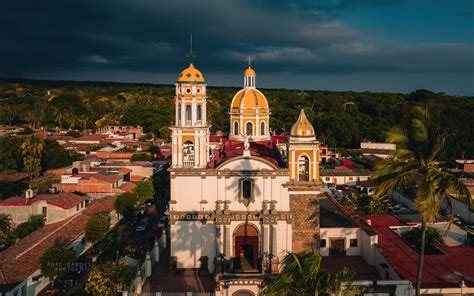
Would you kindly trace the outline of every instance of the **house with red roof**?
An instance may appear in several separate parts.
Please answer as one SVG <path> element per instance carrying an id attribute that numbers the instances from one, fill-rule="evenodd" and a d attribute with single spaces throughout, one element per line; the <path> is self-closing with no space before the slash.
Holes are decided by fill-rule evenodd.
<path id="1" fill-rule="evenodd" d="M 83 240 L 85 226 L 90 216 L 97 214 L 108 214 L 113 219 L 113 206 L 115 200 L 115 196 L 108 196 L 103 198 L 91 201 L 84 210 L 61 221 L 48 224 L 39 230 L 35 231 L 0 253 L 0 296 L 27 295 L 36 295 L 49 284 L 48 279 L 43 276 L 39 268 L 39 259 L 46 249 L 52 246 L 56 240 L 66 240 L 78 255 L 87 250 Z M 116 218 L 111 220 L 111 228 L 116 222 Z M 90 267 L 84 266 L 80 268 L 88 268 Z"/>
<path id="2" fill-rule="evenodd" d="M 123 176 L 116 174 L 108 174 L 93 172 L 78 172 L 75 169 L 74 172 L 70 174 L 61 175 L 61 182 L 52 184 L 52 186 L 56 192 L 79 192 L 84 193 L 92 197 L 98 198 L 112 194 L 120 194 L 134 189 L 136 185 L 128 181 L 123 181 Z"/>
<path id="3" fill-rule="evenodd" d="M 65 192 L 58 194 L 40 194 L 34 195 L 32 190 L 30 189 L 26 191 L 25 196 L 14 196 L 0 201 L 0 214 L 6 214 L 11 217 L 13 224 L 18 224 L 27 221 L 30 216 L 35 215 L 44 215 L 46 219 L 46 223 L 54 223 L 68 218 L 82 211 L 86 205 L 86 198 L 82 196 L 73 193 Z"/>

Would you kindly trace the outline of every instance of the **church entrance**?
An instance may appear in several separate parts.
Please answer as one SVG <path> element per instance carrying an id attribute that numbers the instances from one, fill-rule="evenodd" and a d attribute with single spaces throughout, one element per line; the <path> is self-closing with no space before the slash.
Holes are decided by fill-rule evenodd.
<path id="1" fill-rule="evenodd" d="M 258 258 L 259 234 L 258 230 L 255 226 L 248 224 L 243 224 L 236 228 L 234 232 L 234 270 L 242 272 L 253 272 L 258 270 Z"/>

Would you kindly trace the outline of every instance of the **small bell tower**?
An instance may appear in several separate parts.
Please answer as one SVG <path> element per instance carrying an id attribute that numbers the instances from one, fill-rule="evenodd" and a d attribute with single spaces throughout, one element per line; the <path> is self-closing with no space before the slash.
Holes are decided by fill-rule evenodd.
<path id="1" fill-rule="evenodd" d="M 290 179 L 290 181 L 313 182 L 319 182 L 319 142 L 315 136 L 314 128 L 308 120 L 302 108 L 298 120 L 292 125 L 288 149 L 288 164 Z"/>

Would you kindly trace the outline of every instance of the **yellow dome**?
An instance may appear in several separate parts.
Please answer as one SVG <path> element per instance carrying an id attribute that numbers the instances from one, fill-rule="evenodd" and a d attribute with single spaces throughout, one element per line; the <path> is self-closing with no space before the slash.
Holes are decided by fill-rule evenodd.
<path id="1" fill-rule="evenodd" d="M 196 68 L 195 68 L 193 64 L 190 64 L 190 66 L 182 71 L 179 76 L 178 78 L 178 82 L 181 83 L 204 83 L 205 81 L 204 77 L 200 71 Z"/>
<path id="2" fill-rule="evenodd" d="M 293 125 L 291 129 L 291 136 L 296 137 L 313 137 L 315 136 L 315 132 L 313 127 L 307 118 L 303 109 L 302 108 L 298 119 Z"/>
<path id="3" fill-rule="evenodd" d="M 264 114 L 269 113 L 269 108 L 267 100 L 263 94 L 258 90 L 254 88 L 244 88 L 237 92 L 232 101 L 231 106 L 231 113 L 255 113 L 255 110 L 259 109 L 259 112 Z"/>
<path id="4" fill-rule="evenodd" d="M 245 76 L 249 76 L 251 75 L 256 76 L 256 73 L 250 66 L 245 70 L 244 75 Z"/>

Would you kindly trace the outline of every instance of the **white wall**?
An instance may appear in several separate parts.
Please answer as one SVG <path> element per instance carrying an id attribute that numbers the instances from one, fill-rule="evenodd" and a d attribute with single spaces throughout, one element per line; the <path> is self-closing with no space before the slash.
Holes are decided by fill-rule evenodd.
<path id="1" fill-rule="evenodd" d="M 344 238 L 345 242 L 346 256 L 357 256 L 361 255 L 361 246 L 362 242 L 361 233 L 362 232 L 360 228 L 320 228 L 320 239 L 326 239 L 326 247 L 320 249 L 320 254 L 323 256 L 329 256 L 330 250 L 330 242 L 331 238 Z M 350 247 L 350 239 L 357 239 L 358 241 L 357 247 Z"/>

